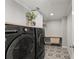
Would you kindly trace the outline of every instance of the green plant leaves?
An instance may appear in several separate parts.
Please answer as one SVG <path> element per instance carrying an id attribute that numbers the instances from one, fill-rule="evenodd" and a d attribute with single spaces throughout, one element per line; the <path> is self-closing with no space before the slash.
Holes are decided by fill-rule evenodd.
<path id="1" fill-rule="evenodd" d="M 37 15 L 33 12 L 35 11 L 30 11 L 32 12 L 28 12 L 27 11 L 26 16 L 29 21 L 31 21 L 36 18 Z"/>

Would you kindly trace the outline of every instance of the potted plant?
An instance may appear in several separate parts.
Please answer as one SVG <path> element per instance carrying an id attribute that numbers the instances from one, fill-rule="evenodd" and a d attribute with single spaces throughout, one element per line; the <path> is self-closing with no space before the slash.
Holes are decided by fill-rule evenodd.
<path id="1" fill-rule="evenodd" d="M 28 20 L 28 24 L 29 26 L 34 25 L 35 25 L 35 22 L 32 20 L 35 20 L 36 16 L 36 13 L 35 15 L 34 10 L 29 12 L 28 13 L 27 11 L 26 16 Z"/>

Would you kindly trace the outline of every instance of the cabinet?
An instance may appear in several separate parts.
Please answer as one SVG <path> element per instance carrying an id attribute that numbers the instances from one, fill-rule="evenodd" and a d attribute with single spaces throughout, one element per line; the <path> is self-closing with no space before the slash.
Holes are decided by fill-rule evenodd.
<path id="1" fill-rule="evenodd" d="M 57 45 L 61 46 L 62 44 L 62 38 L 60 37 L 45 37 L 45 44 L 53 45 Z"/>

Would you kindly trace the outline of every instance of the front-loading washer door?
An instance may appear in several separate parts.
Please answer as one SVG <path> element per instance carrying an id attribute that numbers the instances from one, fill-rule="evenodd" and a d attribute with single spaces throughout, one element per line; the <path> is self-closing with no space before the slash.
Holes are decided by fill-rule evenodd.
<path id="1" fill-rule="evenodd" d="M 35 59 L 35 42 L 34 44 L 35 40 L 34 42 L 34 37 L 30 35 L 24 34 L 22 34 L 22 35 L 16 38 L 12 43 L 8 49 L 6 55 L 6 59 Z"/>

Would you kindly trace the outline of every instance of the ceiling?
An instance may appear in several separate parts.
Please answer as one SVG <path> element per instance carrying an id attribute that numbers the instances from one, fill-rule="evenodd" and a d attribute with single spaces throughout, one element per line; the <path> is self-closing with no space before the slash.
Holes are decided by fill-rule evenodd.
<path id="1" fill-rule="evenodd" d="M 37 8 L 35 7 L 38 7 L 40 12 L 40 14 L 41 12 L 44 17 L 44 20 L 51 20 L 60 19 L 65 16 L 67 16 L 70 11 L 72 7 L 72 0 L 14 0 L 16 1 L 23 6 L 28 10 L 32 10 Z M 52 15 L 51 17 L 50 13 L 54 13 L 53 17 Z"/>

